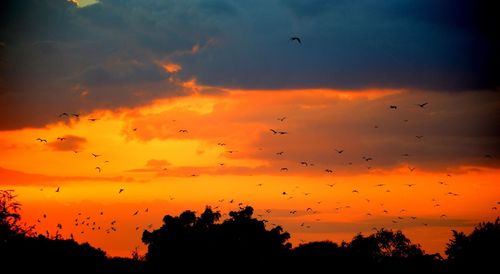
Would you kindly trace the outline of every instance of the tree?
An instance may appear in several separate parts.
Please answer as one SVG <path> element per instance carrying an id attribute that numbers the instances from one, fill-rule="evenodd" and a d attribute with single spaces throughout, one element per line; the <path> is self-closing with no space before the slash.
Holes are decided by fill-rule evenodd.
<path id="1" fill-rule="evenodd" d="M 163 219 L 163 224 L 159 229 L 152 231 L 144 231 L 142 241 L 149 247 L 146 256 L 146 261 L 151 268 L 159 271 L 174 267 L 182 267 L 190 270 L 212 264 L 217 261 L 224 260 L 224 264 L 250 263 L 258 265 L 260 260 L 274 259 L 285 254 L 290 249 L 290 244 L 286 243 L 290 235 L 278 226 L 267 230 L 263 221 L 252 218 L 253 208 L 247 207 L 229 213 L 230 219 L 219 222 L 221 214 L 208 207 L 199 217 L 192 211 L 185 211 L 177 217 L 166 215 Z"/>
<path id="2" fill-rule="evenodd" d="M 450 269 L 455 270 L 465 270 L 474 271 L 491 269 L 495 269 L 500 259 L 500 220 L 498 217 L 495 222 L 480 223 L 469 235 L 466 235 L 462 232 L 452 231 L 453 233 L 452 238 L 448 244 L 445 252 L 448 256 L 447 262 Z"/>

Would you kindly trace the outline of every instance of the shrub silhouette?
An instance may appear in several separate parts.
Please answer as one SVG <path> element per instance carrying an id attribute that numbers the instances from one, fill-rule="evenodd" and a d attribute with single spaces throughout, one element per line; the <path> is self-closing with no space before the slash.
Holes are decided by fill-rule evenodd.
<path id="1" fill-rule="evenodd" d="M 453 233 L 452 238 L 448 244 L 445 252 L 448 256 L 448 266 L 451 271 L 472 271 L 476 272 L 480 270 L 484 270 L 497 269 L 500 258 L 500 219 L 498 218 L 493 222 L 481 223 L 468 235 L 466 235 L 462 232 L 452 231 Z"/>

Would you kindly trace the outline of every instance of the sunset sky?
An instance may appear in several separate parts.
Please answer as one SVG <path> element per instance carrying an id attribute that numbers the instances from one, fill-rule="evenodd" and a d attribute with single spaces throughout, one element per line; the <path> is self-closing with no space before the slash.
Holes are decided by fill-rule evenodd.
<path id="1" fill-rule="evenodd" d="M 452 230 L 470 232 L 478 222 L 495 220 L 500 209 L 500 105 L 497 19 L 486 1 L 418 0 L 394 1 L 259 0 L 251 1 L 213 0 L 141 0 L 67 1 L 63 0 L 9 1 L 0 3 L 0 189 L 14 189 L 22 208 L 23 221 L 35 225 L 38 233 L 60 234 L 99 247 L 112 256 L 129 256 L 134 248 L 146 251 L 140 239 L 144 229 L 158 229 L 165 214 L 176 214 L 189 209 L 201 213 L 208 204 L 225 214 L 241 205 L 253 206 L 257 218 L 268 220 L 267 226 L 280 225 L 291 234 L 294 247 L 302 242 L 322 240 L 347 241 L 358 233 L 369 234 L 376 228 L 400 229 L 429 253 L 443 252 Z M 300 37 L 300 44 L 289 37 Z"/>

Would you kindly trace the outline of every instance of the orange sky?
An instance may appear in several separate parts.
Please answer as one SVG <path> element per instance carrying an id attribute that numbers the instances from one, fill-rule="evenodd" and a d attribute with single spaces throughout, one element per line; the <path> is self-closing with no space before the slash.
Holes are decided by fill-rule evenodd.
<path id="1" fill-rule="evenodd" d="M 150 226 L 157 229 L 164 214 L 177 214 L 186 209 L 202 211 L 205 205 L 218 206 L 223 213 L 237 209 L 239 203 L 254 206 L 256 214 L 272 223 L 283 225 L 292 235 L 292 242 L 330 239 L 336 241 L 349 240 L 358 232 L 369 233 L 373 227 L 401 229 L 428 252 L 442 252 L 453 228 L 469 232 L 477 222 L 495 219 L 499 215 L 493 208 L 500 199 L 500 189 L 496 186 L 500 177 L 500 170 L 495 166 L 496 160 L 487 158 L 489 140 L 481 136 L 463 136 L 462 127 L 472 130 L 476 126 L 475 117 L 481 118 L 480 109 L 475 108 L 456 110 L 455 106 L 478 99 L 471 93 L 452 94 L 398 90 L 375 90 L 339 91 L 326 89 L 265 91 L 259 90 L 228 90 L 214 89 L 214 93 L 198 93 L 201 88 L 194 80 L 184 86 L 193 90 L 192 95 L 171 99 L 161 99 L 140 107 L 80 113 L 80 117 L 64 117 L 42 128 L 28 128 L 0 132 L 0 183 L 4 189 L 15 189 L 23 206 L 22 217 L 30 224 L 37 224 L 39 233 L 55 233 L 57 223 L 63 224 L 62 234 L 67 237 L 71 232 L 79 242 L 87 241 L 113 255 L 128 256 L 137 245 L 144 253 L 144 247 L 140 242 L 141 231 Z M 88 217 L 89 222 L 96 222 L 93 231 L 87 224 L 75 226 L 75 217 L 81 222 Z M 425 101 L 432 102 L 423 109 L 415 105 Z M 106 233 L 116 219 L 116 232 Z M 273 133 L 270 129 L 288 132 L 282 135 Z M 397 110 L 390 109 L 388 105 L 399 105 Z M 40 142 L 36 138 L 46 139 L 48 143 Z M 170 66 L 174 71 L 181 68 Z"/>

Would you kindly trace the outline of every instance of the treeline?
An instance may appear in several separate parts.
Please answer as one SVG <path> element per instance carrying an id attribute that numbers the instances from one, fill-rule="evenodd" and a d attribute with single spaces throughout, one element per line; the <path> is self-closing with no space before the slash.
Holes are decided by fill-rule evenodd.
<path id="1" fill-rule="evenodd" d="M 287 241 L 291 236 L 279 226 L 267 230 L 264 221 L 253 218 L 253 208 L 248 206 L 230 213 L 227 219 L 221 221 L 221 214 L 208 207 L 198 216 L 192 211 L 186 211 L 178 216 L 165 215 L 161 228 L 151 231 L 143 231 L 142 240 L 148 247 L 148 251 L 143 257 L 139 256 L 132 258 L 108 258 L 104 251 L 95 248 L 86 243 L 80 244 L 71 239 L 51 238 L 33 233 L 32 228 L 20 223 L 19 205 L 10 191 L 0 191 L 0 266 L 3 273 L 35 271 L 45 273 L 145 273 L 194 272 L 237 273 L 278 271 L 279 273 L 303 271 L 307 273 L 337 273 L 366 271 L 392 273 L 476 273 L 491 269 L 495 269 L 500 258 L 500 220 L 479 224 L 470 235 L 454 231 L 445 251 L 448 258 L 444 259 L 438 254 L 426 254 L 419 245 L 413 244 L 401 231 L 379 230 L 368 236 L 358 234 L 349 242 L 335 243 L 327 241 L 306 243 L 293 248 Z"/>

